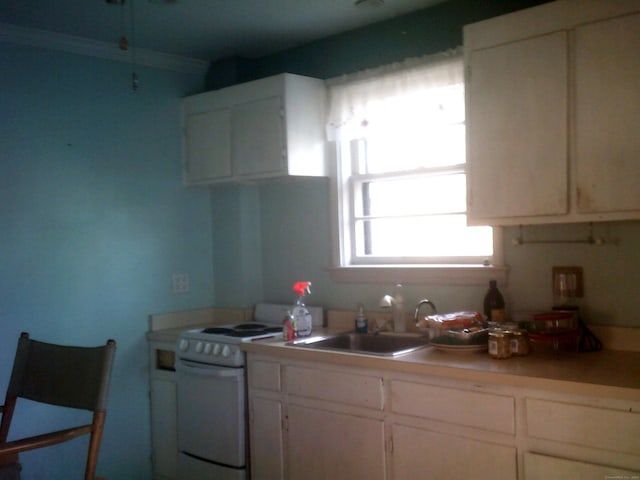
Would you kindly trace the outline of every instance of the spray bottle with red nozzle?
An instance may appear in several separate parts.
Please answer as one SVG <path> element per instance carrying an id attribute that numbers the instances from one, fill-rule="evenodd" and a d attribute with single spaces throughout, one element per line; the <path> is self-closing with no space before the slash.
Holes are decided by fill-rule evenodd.
<path id="1" fill-rule="evenodd" d="M 311 282 L 307 281 L 301 281 L 294 284 L 292 290 L 298 294 L 299 296 L 292 310 L 292 314 L 294 321 L 294 329 L 296 333 L 296 337 L 301 337 L 310 336 L 312 329 L 312 318 L 310 313 L 303 303 L 303 299 L 305 295 L 310 293 Z"/>

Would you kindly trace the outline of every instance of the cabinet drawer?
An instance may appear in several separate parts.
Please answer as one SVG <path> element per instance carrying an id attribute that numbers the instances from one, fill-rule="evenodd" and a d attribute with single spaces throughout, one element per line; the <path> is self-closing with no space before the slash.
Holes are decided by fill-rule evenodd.
<path id="1" fill-rule="evenodd" d="M 383 383 L 380 377 L 307 368 L 291 366 L 286 368 L 286 381 L 288 393 L 292 395 L 336 402 L 379 410 L 383 410 Z"/>
<path id="2" fill-rule="evenodd" d="M 251 389 L 257 389 L 278 392 L 281 390 L 281 381 L 280 364 L 276 362 L 256 361 L 250 361 L 248 367 L 249 385 Z"/>
<path id="3" fill-rule="evenodd" d="M 410 415 L 465 426 L 514 435 L 515 433 L 515 406 L 513 397 L 461 390 L 396 380 L 391 383 L 391 408 L 394 413 Z"/>
<path id="4" fill-rule="evenodd" d="M 529 453 L 525 453 L 524 458 L 524 462 L 525 476 L 526 480 L 564 480 L 572 478 L 588 480 L 619 479 L 633 479 L 639 477 L 639 472 L 628 471 L 606 466 L 592 464 L 564 459 Z"/>
<path id="5" fill-rule="evenodd" d="M 533 437 L 606 450 L 637 455 L 640 451 L 640 414 L 631 412 L 549 401 L 526 398 L 526 418 L 528 435 Z"/>

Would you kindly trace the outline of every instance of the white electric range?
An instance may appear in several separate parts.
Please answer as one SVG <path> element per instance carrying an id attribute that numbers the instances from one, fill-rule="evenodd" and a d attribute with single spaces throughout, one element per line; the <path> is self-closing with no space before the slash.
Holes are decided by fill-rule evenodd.
<path id="1" fill-rule="evenodd" d="M 179 453 L 178 471 L 180 480 L 243 480 L 247 479 L 248 450 L 247 446 L 248 430 L 246 399 L 245 356 L 240 347 L 242 343 L 256 341 L 282 335 L 282 320 L 292 305 L 257 304 L 254 311 L 254 321 L 237 324 L 226 324 L 182 331 L 178 339 L 176 370 L 178 398 L 178 445 Z M 318 307 L 307 307 L 312 315 L 312 324 L 316 327 L 322 326 L 322 309 Z"/>

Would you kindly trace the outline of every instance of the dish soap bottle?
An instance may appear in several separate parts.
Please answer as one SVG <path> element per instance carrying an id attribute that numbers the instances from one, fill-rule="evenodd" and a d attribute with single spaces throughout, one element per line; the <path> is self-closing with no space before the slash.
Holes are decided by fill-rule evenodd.
<path id="1" fill-rule="evenodd" d="M 283 325 L 283 337 L 286 341 L 290 341 L 295 339 L 294 320 L 290 310 L 288 310 L 282 323 Z"/>
<path id="2" fill-rule="evenodd" d="M 487 317 L 487 320 L 493 322 L 506 322 L 506 317 L 505 302 L 503 297 L 497 286 L 496 280 L 490 280 L 490 286 L 484 298 L 484 312 Z"/>
<path id="3" fill-rule="evenodd" d="M 368 333 L 368 321 L 365 315 L 364 310 L 364 306 L 361 302 L 358 305 L 358 312 L 355 319 L 355 333 Z"/>
<path id="4" fill-rule="evenodd" d="M 312 329 L 312 318 L 310 313 L 303 303 L 304 294 L 310 294 L 311 282 L 305 281 L 297 282 L 293 285 L 293 291 L 297 293 L 299 296 L 292 310 L 292 316 L 294 320 L 294 328 L 296 337 L 305 337 L 311 335 Z"/>

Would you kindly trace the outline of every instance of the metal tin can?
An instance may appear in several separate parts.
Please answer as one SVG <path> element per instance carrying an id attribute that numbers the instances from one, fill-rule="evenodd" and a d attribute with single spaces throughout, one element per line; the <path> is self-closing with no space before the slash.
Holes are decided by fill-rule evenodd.
<path id="1" fill-rule="evenodd" d="M 527 332 L 520 330 L 511 331 L 510 345 L 511 355 L 514 356 L 527 356 L 530 352 L 530 345 Z"/>
<path id="2" fill-rule="evenodd" d="M 499 359 L 506 359 L 511 357 L 511 348 L 510 344 L 511 336 L 510 332 L 497 330 L 489 331 L 488 346 L 489 354 L 492 358 Z"/>

